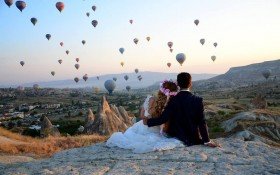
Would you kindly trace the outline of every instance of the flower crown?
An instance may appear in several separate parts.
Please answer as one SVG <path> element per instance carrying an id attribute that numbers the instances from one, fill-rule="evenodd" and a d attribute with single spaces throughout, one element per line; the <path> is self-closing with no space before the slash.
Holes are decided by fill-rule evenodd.
<path id="1" fill-rule="evenodd" d="M 164 81 L 160 83 L 160 91 L 167 96 L 176 96 L 177 94 L 177 92 L 171 92 L 170 90 L 163 87 L 163 84 L 167 82 L 171 82 L 176 84 L 177 86 L 177 82 L 175 82 L 171 80 L 164 80 Z"/>

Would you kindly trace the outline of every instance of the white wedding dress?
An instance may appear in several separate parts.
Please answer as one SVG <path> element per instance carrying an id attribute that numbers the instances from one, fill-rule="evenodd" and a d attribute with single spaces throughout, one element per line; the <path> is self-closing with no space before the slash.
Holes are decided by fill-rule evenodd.
<path id="1" fill-rule="evenodd" d="M 123 133 L 121 132 L 117 132 L 112 135 L 107 141 L 106 145 L 109 147 L 117 147 L 125 149 L 129 149 L 133 151 L 135 153 L 145 153 L 155 151 L 169 150 L 174 148 L 177 147 L 182 147 L 184 146 L 182 142 L 174 138 L 168 138 L 160 134 L 160 127 L 158 126 L 153 127 L 149 127 L 143 124 L 143 121 L 141 120 L 129 128 Z M 148 111 L 149 111 L 149 104 L 150 98 L 153 96 L 148 96 L 145 101 L 143 105 L 145 112 L 145 117 L 151 116 L 150 115 Z"/>

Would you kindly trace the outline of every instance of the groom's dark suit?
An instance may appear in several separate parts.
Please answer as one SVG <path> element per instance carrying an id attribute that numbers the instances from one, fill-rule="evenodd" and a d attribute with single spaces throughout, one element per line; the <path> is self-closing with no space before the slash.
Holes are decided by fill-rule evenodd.
<path id="1" fill-rule="evenodd" d="M 181 91 L 174 97 L 170 100 L 164 111 L 160 117 L 156 118 L 148 119 L 146 124 L 150 127 L 160 125 L 169 121 L 169 127 L 168 134 L 173 137 L 175 137 L 182 141 L 189 146 L 193 145 L 202 144 L 210 141 L 209 138 L 207 125 L 205 121 L 204 111 L 203 100 L 202 98 L 198 97 L 187 91 Z"/>

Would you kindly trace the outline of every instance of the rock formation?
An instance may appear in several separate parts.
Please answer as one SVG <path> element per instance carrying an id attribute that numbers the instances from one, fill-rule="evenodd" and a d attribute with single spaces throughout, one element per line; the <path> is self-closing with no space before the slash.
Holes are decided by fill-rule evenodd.
<path id="1" fill-rule="evenodd" d="M 267 102 L 264 97 L 262 97 L 259 95 L 257 96 L 253 99 L 251 100 L 251 104 L 253 108 L 258 109 L 263 109 L 267 108 Z"/>
<path id="2" fill-rule="evenodd" d="M 52 124 L 49 119 L 45 116 L 44 116 L 42 121 L 41 124 L 41 128 L 40 133 L 41 137 L 56 136 L 60 136 L 60 133 L 58 129 L 54 126 Z"/>
<path id="3" fill-rule="evenodd" d="M 110 105 L 107 101 L 105 96 L 103 96 L 101 101 L 101 105 L 98 108 L 95 118 L 91 111 L 89 111 L 89 115 L 86 122 L 84 133 L 88 134 L 92 134 L 96 133 L 102 135 L 111 135 L 112 133 L 120 131 L 123 132 L 130 126 L 132 125 L 131 119 L 123 107 L 117 107 L 114 105 Z"/>

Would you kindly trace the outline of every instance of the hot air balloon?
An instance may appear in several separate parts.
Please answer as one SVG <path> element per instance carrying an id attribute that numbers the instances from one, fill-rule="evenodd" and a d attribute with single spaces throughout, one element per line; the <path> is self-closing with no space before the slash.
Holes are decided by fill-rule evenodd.
<path id="1" fill-rule="evenodd" d="M 84 40 L 82 40 L 82 44 L 85 45 L 86 43 L 86 41 Z"/>
<path id="2" fill-rule="evenodd" d="M 122 62 L 120 63 L 122 67 L 124 66 L 124 62 Z"/>
<path id="3" fill-rule="evenodd" d="M 213 47 L 217 47 L 218 44 L 216 42 L 212 44 L 215 46 Z"/>
<path id="4" fill-rule="evenodd" d="M 115 81 L 117 81 L 117 78 L 115 77 L 112 79 Z"/>
<path id="5" fill-rule="evenodd" d="M 46 34 L 46 37 L 49 41 L 51 37 L 51 34 Z"/>
<path id="6" fill-rule="evenodd" d="M 62 64 L 63 60 L 59 59 L 61 60 L 58 60 L 59 64 Z"/>
<path id="7" fill-rule="evenodd" d="M 170 69 L 171 66 L 171 63 L 167 63 L 167 65 Z"/>
<path id="8" fill-rule="evenodd" d="M 203 46 L 205 42 L 205 39 L 200 39 L 200 42 Z"/>
<path id="9" fill-rule="evenodd" d="M 79 82 L 79 78 L 77 77 L 75 77 L 74 80 L 77 84 Z"/>
<path id="10" fill-rule="evenodd" d="M 95 11 L 96 11 L 97 7 L 96 6 L 92 6 L 92 10 Z"/>
<path id="11" fill-rule="evenodd" d="M 83 77 L 84 81 L 87 81 L 88 79 L 88 75 L 86 73 Z"/>
<path id="12" fill-rule="evenodd" d="M 34 18 L 34 17 L 30 19 L 31 23 L 35 26 L 38 20 L 36 19 L 38 18 Z"/>
<path id="13" fill-rule="evenodd" d="M 139 71 L 139 69 L 135 69 L 135 70 L 136 75 Z"/>
<path id="14" fill-rule="evenodd" d="M 9 7 L 11 7 L 13 3 L 13 0 L 5 0 L 6 5 Z"/>
<path id="15" fill-rule="evenodd" d="M 130 78 L 129 77 L 128 75 L 125 75 L 124 78 L 126 81 Z"/>
<path id="16" fill-rule="evenodd" d="M 171 54 L 173 51 L 172 47 L 170 50 Z"/>
<path id="17" fill-rule="evenodd" d="M 195 20 L 194 21 L 195 25 L 197 26 L 199 24 L 199 20 L 197 19 Z"/>
<path id="18" fill-rule="evenodd" d="M 18 86 L 17 89 L 17 91 L 22 92 L 26 89 L 22 86 Z"/>
<path id="19" fill-rule="evenodd" d="M 92 24 L 95 28 L 98 24 L 98 21 L 97 20 L 93 20 L 92 23 Z"/>
<path id="20" fill-rule="evenodd" d="M 212 61 L 214 62 L 216 60 L 216 56 L 212 55 L 214 56 L 211 56 Z"/>
<path id="21" fill-rule="evenodd" d="M 63 2 L 58 2 L 56 3 L 56 7 L 61 13 L 63 11 L 64 7 L 65 7 Z"/>
<path id="22" fill-rule="evenodd" d="M 55 71 L 51 71 L 51 75 L 54 76 L 55 75 Z"/>
<path id="23" fill-rule="evenodd" d="M 142 79 L 142 77 L 139 77 L 138 80 L 141 81 Z"/>
<path id="24" fill-rule="evenodd" d="M 68 55 L 70 53 L 69 50 L 66 50 L 66 54 Z"/>
<path id="25" fill-rule="evenodd" d="M 79 64 L 75 64 L 75 68 L 78 70 L 80 66 Z"/>
<path id="26" fill-rule="evenodd" d="M 138 44 L 139 40 L 140 39 L 136 38 L 133 40 L 135 44 Z"/>
<path id="27" fill-rule="evenodd" d="M 128 23 L 133 24 L 133 20 L 132 19 L 128 21 L 130 22 Z"/>
<path id="28" fill-rule="evenodd" d="M 149 42 L 151 38 L 150 37 L 146 37 L 146 40 Z"/>
<path id="29" fill-rule="evenodd" d="M 95 77 L 99 80 L 100 79 L 99 76 Z"/>
<path id="30" fill-rule="evenodd" d="M 262 74 L 266 80 L 270 77 L 271 73 L 271 70 L 267 69 L 268 70 L 264 70 L 262 73 Z"/>
<path id="31" fill-rule="evenodd" d="M 181 67 L 182 65 L 186 59 L 186 57 L 184 53 L 180 53 L 176 55 L 176 60 L 180 63 Z"/>
<path id="32" fill-rule="evenodd" d="M 88 18 L 90 15 L 90 13 L 88 12 L 86 14 Z"/>
<path id="33" fill-rule="evenodd" d="M 120 48 L 119 51 L 122 55 L 123 54 L 125 50 L 124 48 Z"/>
<path id="34" fill-rule="evenodd" d="M 79 62 L 79 58 L 74 59 L 77 61 L 75 62 Z"/>
<path id="35" fill-rule="evenodd" d="M 25 2 L 23 1 L 16 1 L 16 7 L 22 12 L 25 8 L 27 6 Z"/>
<path id="36" fill-rule="evenodd" d="M 173 47 L 173 42 L 168 42 L 167 44 L 170 49 Z"/>
<path id="37" fill-rule="evenodd" d="M 33 87 L 33 89 L 37 91 L 38 89 L 39 91 L 39 87 L 40 88 L 38 84 L 34 84 Z"/>
<path id="38" fill-rule="evenodd" d="M 23 66 L 24 66 L 25 62 L 24 61 L 20 61 L 20 65 Z"/>
<path id="39" fill-rule="evenodd" d="M 111 95 L 116 87 L 116 85 L 114 81 L 112 80 L 109 80 L 105 81 L 104 85 L 107 90 L 109 93 Z"/>
<path id="40" fill-rule="evenodd" d="M 131 90 L 131 87 L 130 86 L 126 86 L 126 90 L 129 91 Z"/>
<path id="41" fill-rule="evenodd" d="M 62 42 L 60 42 L 60 46 L 63 47 L 64 43 Z"/>

